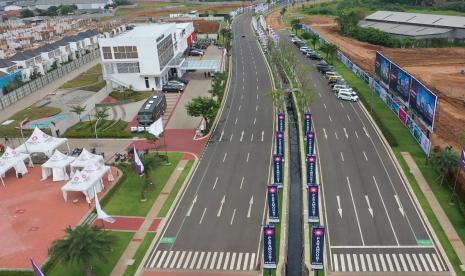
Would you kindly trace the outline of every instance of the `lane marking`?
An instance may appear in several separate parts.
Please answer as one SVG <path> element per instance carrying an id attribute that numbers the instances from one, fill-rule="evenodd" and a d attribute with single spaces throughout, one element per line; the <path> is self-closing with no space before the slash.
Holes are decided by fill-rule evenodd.
<path id="1" fill-rule="evenodd" d="M 338 208 L 338 212 L 341 218 L 342 218 L 342 210 L 340 200 L 340 196 L 338 195 L 336 196 Z"/>
<path id="2" fill-rule="evenodd" d="M 258 105 L 256 105 L 256 111 L 258 111 Z"/>
<path id="3" fill-rule="evenodd" d="M 231 218 L 230 225 L 234 224 L 233 223 L 236 211 L 236 209 L 234 209 L 233 212 L 233 214 Z"/>
<path id="4" fill-rule="evenodd" d="M 191 204 L 190 208 L 189 208 L 187 213 L 186 216 L 190 216 L 193 208 L 195 204 L 197 201 L 197 199 L 198 195 L 196 194 Z"/>
<path id="5" fill-rule="evenodd" d="M 261 142 L 265 141 L 264 140 L 264 132 L 262 129 L 261 136 Z"/>
<path id="6" fill-rule="evenodd" d="M 354 131 L 355 133 L 356 138 L 359 139 L 359 137 L 357 131 Z"/>
<path id="7" fill-rule="evenodd" d="M 320 92 L 318 93 L 320 98 L 322 97 L 321 93 Z"/>
<path id="8" fill-rule="evenodd" d="M 363 153 L 363 154 L 366 160 L 367 162 L 368 160 L 367 156 L 364 150 Z"/>
<path id="9" fill-rule="evenodd" d="M 221 215 L 221 211 L 222 213 L 223 206 L 225 202 L 225 194 L 220 202 L 220 207 L 217 214 L 217 217 L 220 217 Z"/>
<path id="10" fill-rule="evenodd" d="M 249 202 L 249 206 L 247 214 L 247 218 L 250 218 L 251 216 L 251 212 L 254 201 L 253 200 L 253 194 Z"/>
<path id="11" fill-rule="evenodd" d="M 256 99 L 259 100 L 259 94 L 257 92 Z"/>
<path id="12" fill-rule="evenodd" d="M 221 133 L 219 141 L 223 141 L 222 140 L 224 133 L 224 129 Z"/>
<path id="13" fill-rule="evenodd" d="M 247 155 L 246 162 L 249 162 L 250 152 L 248 152 Z"/>
<path id="14" fill-rule="evenodd" d="M 243 94 L 241 94 L 241 100 L 243 100 Z"/>
<path id="15" fill-rule="evenodd" d="M 219 177 L 216 177 L 212 190 L 214 190 L 218 181 Z"/>
<path id="16" fill-rule="evenodd" d="M 343 127 L 344 134 L 345 132 L 346 139 L 348 139 L 348 134 L 345 127 L 344 129 Z"/>
<path id="17" fill-rule="evenodd" d="M 366 203 L 367 201 L 368 210 L 372 217 L 372 219 L 374 215 L 373 210 L 370 203 L 368 195 L 365 195 Z"/>
<path id="18" fill-rule="evenodd" d="M 238 109 L 240 112 L 241 108 L 241 105 L 239 105 Z"/>
<path id="19" fill-rule="evenodd" d="M 398 205 L 398 208 L 402 216 L 405 217 L 405 213 L 403 207 L 397 194 L 394 195 L 396 201 Z"/>
<path id="20" fill-rule="evenodd" d="M 363 129 L 367 137 L 370 138 L 370 136 L 368 132 L 368 131 L 364 125 Z"/>
<path id="21" fill-rule="evenodd" d="M 256 118 L 255 116 L 253 123 L 254 126 L 256 123 Z"/>
<path id="22" fill-rule="evenodd" d="M 205 215 L 207 208 L 204 208 L 204 210 L 200 219 L 199 224 L 201 224 Z"/>
<path id="23" fill-rule="evenodd" d="M 235 124 L 236 126 L 238 119 L 238 117 L 236 117 L 234 125 Z"/>
<path id="24" fill-rule="evenodd" d="M 400 245 L 394 228 L 389 214 L 387 209 L 382 195 L 380 191 L 379 186 L 376 180 L 375 176 L 372 176 L 374 182 L 378 192 L 379 196 L 381 200 L 381 202 L 386 213 L 387 217 L 395 238 L 397 245 Z"/>
<path id="25" fill-rule="evenodd" d="M 245 178 L 246 177 L 242 177 L 240 187 L 240 189 L 242 189 Z"/>
<path id="26" fill-rule="evenodd" d="M 334 134 L 335 134 L 335 137 L 338 141 L 338 136 L 336 131 Z"/>
<path id="27" fill-rule="evenodd" d="M 330 122 L 332 122 L 332 119 L 330 115 L 328 115 L 329 117 Z"/>
<path id="28" fill-rule="evenodd" d="M 347 113 L 347 117 L 350 122 L 351 120 L 351 119 L 349 115 Z"/>
<path id="29" fill-rule="evenodd" d="M 240 142 L 242 142 L 244 134 L 244 129 L 241 133 Z"/>
<path id="30" fill-rule="evenodd" d="M 233 138 L 233 134 L 231 134 L 229 141 L 231 142 Z"/>
<path id="31" fill-rule="evenodd" d="M 357 222 L 359 230 L 359 232 L 361 236 L 361 240 L 363 245 L 365 245 L 365 244 L 361 227 L 358 215 L 357 210 L 354 199 L 350 184 L 350 181 L 348 176 L 346 176 L 348 186 L 354 209 Z"/>
<path id="32" fill-rule="evenodd" d="M 252 133 L 250 141 L 252 142 L 253 140 L 254 134 Z"/>
<path id="33" fill-rule="evenodd" d="M 340 152 L 342 162 L 344 162 L 344 159 L 343 152 Z"/>
<path id="34" fill-rule="evenodd" d="M 227 152 L 226 152 L 223 159 L 223 164 L 225 161 L 227 156 Z"/>
<path id="35" fill-rule="evenodd" d="M 323 104 L 324 108 L 327 109 L 326 104 Z"/>
<path id="36" fill-rule="evenodd" d="M 325 128 L 323 128 L 324 136 L 327 141 L 327 134 Z"/>

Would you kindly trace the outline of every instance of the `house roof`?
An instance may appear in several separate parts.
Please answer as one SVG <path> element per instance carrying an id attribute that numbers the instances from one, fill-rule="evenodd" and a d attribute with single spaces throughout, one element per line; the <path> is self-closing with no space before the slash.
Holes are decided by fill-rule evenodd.
<path id="1" fill-rule="evenodd" d="M 13 56 L 8 59 L 11 61 L 22 61 L 30 59 L 35 57 L 39 55 L 40 55 L 40 53 L 33 50 L 27 50 L 29 51 L 18 52 Z"/>
<path id="2" fill-rule="evenodd" d="M 433 27 L 414 25 L 394 23 L 391 23 L 372 21 L 363 20 L 359 22 L 359 26 L 367 28 L 369 27 L 373 28 L 389 33 L 398 35 L 411 36 L 418 36 L 435 35 L 444 34 L 453 30 L 450 28 L 443 28 Z"/>
<path id="3" fill-rule="evenodd" d="M 82 4 L 105 4 L 109 1 L 107 0 L 37 0 L 35 4 L 36 5 L 50 5 L 54 6 L 65 5 L 70 5 L 77 4 L 75 5 Z"/>
<path id="4" fill-rule="evenodd" d="M 15 63 L 11 61 L 4 59 L 0 59 L 0 68 L 7 68 L 15 65 Z"/>
<path id="5" fill-rule="evenodd" d="M 430 14 L 412 13 L 404 12 L 382 11 L 378 11 L 366 17 L 365 20 L 370 21 L 376 21 L 390 23 L 397 23 L 426 26 L 435 27 L 458 28 L 465 29 L 465 17 L 461 16 L 454 16 L 444 15 Z"/>

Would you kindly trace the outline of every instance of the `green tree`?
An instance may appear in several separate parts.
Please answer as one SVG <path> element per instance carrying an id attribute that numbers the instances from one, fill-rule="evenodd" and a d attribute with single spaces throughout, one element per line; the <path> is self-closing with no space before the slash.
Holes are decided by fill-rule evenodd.
<path id="1" fill-rule="evenodd" d="M 311 33 L 310 36 L 310 38 L 309 38 L 312 45 L 313 49 L 316 49 L 316 45 L 319 40 L 319 35 L 315 33 Z"/>
<path id="2" fill-rule="evenodd" d="M 215 116 L 218 109 L 218 104 L 213 98 L 209 97 L 204 97 L 200 96 L 193 99 L 185 105 L 188 115 L 195 117 L 201 117 L 205 120 L 206 124 L 206 129 L 209 129 L 211 125 L 210 125 Z"/>
<path id="3" fill-rule="evenodd" d="M 295 18 L 293 19 L 292 19 L 290 23 L 291 25 L 292 31 L 298 32 L 297 31 L 299 28 L 300 23 L 301 23 L 300 19 L 296 18 Z"/>
<path id="4" fill-rule="evenodd" d="M 283 90 L 279 89 L 275 89 L 266 93 L 266 95 L 271 97 L 273 105 L 275 106 L 278 112 L 284 111 L 285 102 L 284 98 L 284 94 Z"/>
<path id="5" fill-rule="evenodd" d="M 328 45 L 328 49 L 327 51 L 330 59 L 330 63 L 333 63 L 334 57 L 336 56 L 338 49 L 337 45 L 330 43 Z"/>
<path id="6" fill-rule="evenodd" d="M 75 105 L 76 106 L 71 106 L 70 112 L 74 113 L 79 117 L 79 121 L 82 122 L 81 116 L 80 116 L 86 109 L 86 107 L 85 106 L 81 106 Z"/>
<path id="7" fill-rule="evenodd" d="M 33 11 L 32 11 L 28 9 L 22 9 L 21 12 L 21 18 L 25 18 L 34 17 L 34 15 Z"/>
<path id="8" fill-rule="evenodd" d="M 50 16 L 57 16 L 58 14 L 58 7 L 56 6 L 50 6 L 47 10 L 47 15 Z"/>
<path id="9" fill-rule="evenodd" d="M 364 18 L 366 13 L 366 10 L 362 8 L 354 8 L 350 9 L 343 9 L 339 10 L 336 20 L 338 23 L 340 27 L 342 34 L 346 35 L 350 35 L 352 32 L 358 28 L 358 22 Z"/>
<path id="10" fill-rule="evenodd" d="M 73 229 L 69 227 L 65 230 L 66 234 L 64 239 L 54 241 L 48 252 L 49 257 L 63 263 L 68 264 L 76 263 L 84 267 L 86 271 L 86 275 L 92 275 L 92 264 L 96 259 L 107 260 L 107 256 L 111 254 L 113 248 L 117 241 L 115 236 L 111 235 L 111 232 L 102 230 L 96 227 L 91 227 L 86 224 L 84 225 L 80 225 Z"/>
<path id="11" fill-rule="evenodd" d="M 60 5 L 58 8 L 59 14 L 63 15 L 67 15 L 73 13 L 75 10 L 74 6 L 76 5 Z M 76 7 L 77 9 L 77 6 Z"/>
<path id="12" fill-rule="evenodd" d="M 454 171 L 457 169 L 459 160 L 459 155 L 453 151 L 451 147 L 447 147 L 445 150 L 433 153 L 431 157 L 430 161 L 434 168 L 440 173 L 441 181 L 441 186 L 443 183 L 445 178 L 449 177 L 449 176 L 453 175 Z"/>
<path id="13" fill-rule="evenodd" d="M 311 38 L 311 33 L 306 31 L 302 33 L 301 36 L 303 39 L 307 40 Z"/>

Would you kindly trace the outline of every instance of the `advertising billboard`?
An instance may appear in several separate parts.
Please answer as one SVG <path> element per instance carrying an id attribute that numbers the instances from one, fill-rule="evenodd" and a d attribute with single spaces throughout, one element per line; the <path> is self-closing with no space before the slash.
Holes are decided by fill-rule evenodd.
<path id="1" fill-rule="evenodd" d="M 380 79 L 386 87 L 388 87 L 390 79 L 390 71 L 391 63 L 388 59 L 378 52 L 376 52 L 375 68 L 375 72 L 376 74 Z"/>
<path id="2" fill-rule="evenodd" d="M 324 255 L 324 244 L 325 228 L 322 226 L 318 226 L 316 227 L 312 227 L 312 234 L 311 255 L 311 268 L 314 269 L 322 270 L 324 267 L 323 263 Z"/>
<path id="3" fill-rule="evenodd" d="M 410 89 L 412 78 L 409 74 L 395 64 L 393 63 L 391 64 L 390 75 L 389 88 L 394 92 L 396 93 L 406 106 L 408 106 Z"/>
<path id="4" fill-rule="evenodd" d="M 268 195 L 268 217 L 270 222 L 279 222 L 279 203 L 278 190 L 279 190 L 277 185 L 270 185 L 267 187 Z"/>
<path id="5" fill-rule="evenodd" d="M 432 131 L 433 127 L 434 120 L 436 107 L 437 103 L 437 96 L 421 83 L 413 77 L 412 84 L 410 90 L 410 95 L 409 104 L 412 109 L 419 115 L 423 122 L 425 126 L 428 130 Z"/>
<path id="6" fill-rule="evenodd" d="M 264 250 L 263 254 L 264 262 L 264 268 L 276 268 L 276 239 L 275 234 L 276 236 L 275 226 L 273 225 L 265 225 L 263 228 L 264 233 L 263 237 L 264 237 L 264 244 L 263 248 Z"/>
<path id="7" fill-rule="evenodd" d="M 309 211 L 308 218 L 308 222 L 312 223 L 317 222 L 319 222 L 319 204 L 318 193 L 319 189 L 318 185 L 311 185 L 309 186 L 308 187 L 308 201 L 309 207 L 308 205 Z"/>

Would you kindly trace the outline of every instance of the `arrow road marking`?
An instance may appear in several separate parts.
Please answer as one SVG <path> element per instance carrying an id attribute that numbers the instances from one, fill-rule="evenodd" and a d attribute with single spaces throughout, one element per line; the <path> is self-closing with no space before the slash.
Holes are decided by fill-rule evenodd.
<path id="1" fill-rule="evenodd" d="M 342 219 L 342 210 L 340 202 L 340 196 L 338 195 L 335 197 L 337 198 L 338 210 L 340 216 Z"/>
<path id="2" fill-rule="evenodd" d="M 394 195 L 396 201 L 399 207 L 400 208 L 398 208 L 402 216 L 405 217 L 405 213 L 399 198 L 398 195 Z"/>
<path id="3" fill-rule="evenodd" d="M 368 131 L 364 125 L 363 129 L 367 137 L 370 138 L 370 136 L 368 132 Z"/>
<path id="4" fill-rule="evenodd" d="M 348 139 L 348 134 L 345 127 L 344 129 L 343 127 L 344 134 L 345 132 L 346 139 Z"/>
<path id="5" fill-rule="evenodd" d="M 324 105 L 323 103 L 323 105 L 325 109 L 327 108 L 325 103 Z"/>
<path id="6" fill-rule="evenodd" d="M 222 140 L 224 133 L 224 129 L 221 133 L 219 141 L 223 141 Z"/>
<path id="7" fill-rule="evenodd" d="M 218 181 L 218 177 L 216 177 L 212 190 L 214 190 Z"/>
<path id="8" fill-rule="evenodd" d="M 330 115 L 328 115 L 329 117 L 330 122 L 332 122 L 332 119 Z"/>
<path id="9" fill-rule="evenodd" d="M 338 140 L 338 136 L 336 131 L 335 133 L 334 133 L 337 140 Z"/>
<path id="10" fill-rule="evenodd" d="M 241 132 L 240 142 L 242 142 L 244 134 L 244 131 Z"/>
<path id="11" fill-rule="evenodd" d="M 240 187 L 240 189 L 242 189 L 245 177 L 242 177 Z"/>
<path id="12" fill-rule="evenodd" d="M 254 202 L 253 201 L 253 196 L 252 196 L 249 202 L 249 206 L 247 214 L 247 218 L 250 218 L 251 214 L 251 210 Z"/>
<path id="13" fill-rule="evenodd" d="M 223 159 L 223 164 L 225 161 L 227 156 L 227 152 L 226 152 Z"/>
<path id="14" fill-rule="evenodd" d="M 207 208 L 204 208 L 204 210 L 199 222 L 199 224 L 201 224 L 205 215 Z"/>
<path id="15" fill-rule="evenodd" d="M 197 195 L 196 195 L 193 200 L 191 205 L 186 215 L 186 216 L 190 216 L 193 208 L 195 204 L 197 201 Z"/>
<path id="16" fill-rule="evenodd" d="M 368 210 L 370 213 L 373 219 L 374 213 L 373 215 L 373 210 L 370 203 L 368 195 L 365 195 L 365 198 L 368 206 Z"/>
<path id="17" fill-rule="evenodd" d="M 327 134 L 325 128 L 323 128 L 324 136 L 326 140 L 327 138 Z"/>
<path id="18" fill-rule="evenodd" d="M 234 209 L 233 212 L 232 219 L 231 217 L 230 225 L 234 224 L 233 223 L 236 211 L 236 209 Z"/>
<path id="19" fill-rule="evenodd" d="M 261 142 L 265 141 L 264 140 L 264 131 L 262 131 L 261 134 Z"/>
<path id="20" fill-rule="evenodd" d="M 340 152 L 342 162 L 344 162 L 344 159 L 343 152 Z"/>
<path id="21" fill-rule="evenodd" d="M 220 207 L 217 214 L 217 217 L 220 217 L 221 215 L 221 211 L 222 213 L 223 206 L 225 202 L 225 195 L 224 195 L 220 203 Z"/>

